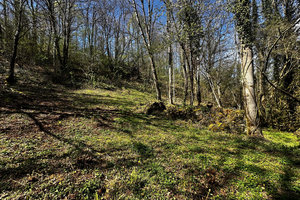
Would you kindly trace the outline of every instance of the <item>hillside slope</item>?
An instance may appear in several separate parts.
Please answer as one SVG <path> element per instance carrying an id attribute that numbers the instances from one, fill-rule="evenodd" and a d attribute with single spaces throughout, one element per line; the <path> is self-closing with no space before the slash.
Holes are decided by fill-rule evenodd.
<path id="1" fill-rule="evenodd" d="M 73 90 L 36 79 L 43 76 L 37 76 L 35 80 L 21 80 L 16 86 L 10 87 L 6 85 L 1 89 L 0 114 L 0 199 L 191 199 L 300 199 L 300 161 L 299 140 L 295 134 L 272 131 L 265 131 L 265 140 L 248 138 L 244 136 L 225 133 L 215 133 L 200 128 L 193 121 L 171 120 L 162 116 L 152 116 L 141 113 L 139 109 L 153 99 L 154 95 L 133 89 L 116 89 L 112 90 L 98 89 Z"/>

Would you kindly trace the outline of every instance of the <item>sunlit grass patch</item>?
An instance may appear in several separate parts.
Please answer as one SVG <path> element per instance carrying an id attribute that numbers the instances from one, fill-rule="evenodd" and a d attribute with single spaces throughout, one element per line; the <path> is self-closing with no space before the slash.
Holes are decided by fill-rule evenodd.
<path id="1" fill-rule="evenodd" d="M 300 141 L 296 134 L 287 132 L 282 132 L 274 130 L 265 130 L 264 133 L 265 138 L 272 141 L 273 142 L 277 144 L 279 144 L 290 147 L 295 147 L 300 145 Z"/>
<path id="2" fill-rule="evenodd" d="M 121 89 L 117 89 L 113 91 L 101 89 L 93 89 L 95 90 L 87 89 L 72 91 L 76 94 L 79 94 L 81 98 L 77 99 L 77 105 L 81 105 L 85 104 L 85 106 L 90 107 L 95 107 L 104 106 L 110 108 L 116 108 L 128 110 L 137 109 L 136 106 L 144 105 L 150 101 L 154 101 L 155 100 L 155 96 L 153 94 L 147 93 L 142 92 L 135 89 L 127 89 L 123 88 Z"/>

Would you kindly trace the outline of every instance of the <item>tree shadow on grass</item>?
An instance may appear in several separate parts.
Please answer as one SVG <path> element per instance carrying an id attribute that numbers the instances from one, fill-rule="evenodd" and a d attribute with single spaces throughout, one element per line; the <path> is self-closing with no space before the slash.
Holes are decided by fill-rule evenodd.
<path id="1" fill-rule="evenodd" d="M 137 152 L 141 157 L 143 159 L 145 159 L 154 157 L 154 151 L 150 146 L 143 144 L 145 143 L 139 142 L 133 142 L 133 147 L 132 145 L 133 150 Z"/>
<path id="2" fill-rule="evenodd" d="M 275 145 L 273 142 L 262 139 L 256 138 L 250 138 L 246 139 L 238 138 L 234 140 L 233 144 L 237 144 L 236 147 L 237 151 L 232 154 L 232 152 L 222 152 L 222 156 L 218 163 L 216 167 L 220 169 L 224 167 L 226 161 L 233 156 L 236 160 L 235 164 L 228 170 L 223 170 L 223 177 L 219 186 L 215 188 L 215 193 L 219 193 L 221 189 L 225 187 L 234 180 L 238 180 L 242 176 L 242 172 L 246 172 L 253 175 L 258 177 L 264 180 L 263 182 L 252 183 L 250 184 L 261 184 L 261 186 L 257 185 L 257 187 L 265 187 L 265 190 L 272 199 L 300 199 L 300 191 L 297 191 L 291 187 L 293 179 L 297 176 L 293 168 L 299 167 L 299 158 L 293 151 L 300 147 L 291 147 Z M 259 151 L 264 153 L 268 156 L 275 156 L 286 161 L 283 166 L 283 172 L 280 176 L 279 182 L 280 186 L 279 188 L 274 188 L 274 185 L 265 177 L 268 172 L 268 170 L 262 168 L 256 165 L 252 164 L 247 164 L 243 158 L 243 157 L 249 153 L 249 149 L 251 151 Z M 224 139 L 224 136 L 219 137 L 215 135 L 214 140 Z"/>
<path id="3" fill-rule="evenodd" d="M 50 176 L 48 175 L 59 173 L 67 173 L 76 170 L 94 170 L 96 169 L 102 171 L 108 170 L 112 168 L 130 168 L 139 164 L 134 158 L 129 157 L 119 158 L 112 162 L 103 157 L 103 151 L 98 151 L 98 150 L 83 142 L 68 138 L 55 134 L 50 131 L 31 113 L 21 111 L 18 113 L 26 115 L 33 120 L 35 124 L 40 130 L 42 132 L 48 136 L 62 142 L 67 145 L 71 146 L 72 150 L 59 156 L 54 153 L 44 156 L 38 156 L 32 155 L 32 157 L 14 161 L 18 166 L 0 168 L 0 190 L 8 192 L 22 190 L 26 190 L 27 184 L 32 182 L 27 182 L 26 185 L 21 185 L 15 186 L 14 182 L 18 182 L 18 180 L 29 176 L 30 179 L 32 173 L 37 173 Z M 119 149 L 113 148 L 104 151 L 106 153 L 113 153 L 113 151 L 119 151 Z M 68 160 L 72 163 L 67 163 L 66 160 Z M 32 181 L 38 181 L 38 179 L 34 180 Z"/>
<path id="4" fill-rule="evenodd" d="M 104 154 L 108 154 L 121 151 L 123 149 L 113 148 L 102 150 L 98 150 L 82 141 L 71 138 L 67 138 L 60 134 L 55 134 L 53 130 L 57 129 L 56 122 L 70 117 L 74 118 L 81 117 L 89 119 L 93 119 L 97 121 L 100 128 L 114 129 L 114 117 L 127 115 L 123 111 L 115 109 L 106 109 L 98 108 L 90 109 L 83 107 L 85 103 L 94 104 L 100 104 L 90 95 L 81 95 L 82 99 L 78 98 L 80 106 L 72 103 L 80 95 L 53 88 L 43 88 L 36 86 L 19 86 L 17 89 L 18 92 L 8 91 L 0 91 L 0 98 L 4 100 L 0 102 L 0 113 L 3 116 L 14 114 L 19 114 L 27 117 L 34 124 L 29 124 L 32 130 L 28 129 L 26 134 L 30 135 L 34 132 L 36 128 L 45 135 L 71 147 L 72 151 L 62 155 L 51 154 L 39 156 L 37 152 L 24 159 L 17 160 L 13 158 L 9 162 L 0 167 L 0 190 L 6 191 L 20 190 L 21 186 L 15 187 L 8 184 L 28 176 L 35 172 L 42 173 L 45 175 L 68 172 L 77 169 L 81 170 L 98 169 L 102 171 L 113 168 L 120 168 L 124 167 L 129 168 L 138 164 L 135 159 L 130 157 L 122 158 L 118 158 L 113 161 L 107 160 Z M 11 137 L 10 129 L 1 128 L 8 138 Z M 70 163 L 66 163 L 66 159 Z M 92 98 L 91 100 L 85 100 Z M 26 190 L 24 187 L 22 190 Z"/>

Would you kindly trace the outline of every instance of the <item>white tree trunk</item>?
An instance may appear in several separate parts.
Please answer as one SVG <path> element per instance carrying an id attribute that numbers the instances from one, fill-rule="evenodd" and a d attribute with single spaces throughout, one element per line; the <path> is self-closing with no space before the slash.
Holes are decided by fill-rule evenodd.
<path id="1" fill-rule="evenodd" d="M 256 103 L 254 79 L 254 71 L 252 57 L 253 59 L 252 51 L 250 47 L 243 44 L 242 44 L 241 48 L 242 58 L 241 68 L 242 74 L 243 92 L 244 98 L 245 110 L 247 126 L 247 134 L 250 135 L 262 136 L 262 131 L 261 131 L 259 119 L 257 105 Z"/>

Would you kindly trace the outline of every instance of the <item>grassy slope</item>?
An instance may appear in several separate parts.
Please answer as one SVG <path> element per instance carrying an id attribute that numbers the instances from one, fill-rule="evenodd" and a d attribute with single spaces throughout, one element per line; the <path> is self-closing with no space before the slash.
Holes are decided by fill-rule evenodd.
<path id="1" fill-rule="evenodd" d="M 5 93 L 2 97 L 5 102 L 0 107 L 0 199 L 14 199 L 25 197 L 35 199 L 95 199 L 208 199 L 272 199 L 276 198 L 287 199 L 299 198 L 300 187 L 299 150 L 299 141 L 296 136 L 291 133 L 286 133 L 271 131 L 265 131 L 266 140 L 250 139 L 244 136 L 233 135 L 224 133 L 214 133 L 198 128 L 196 124 L 180 120 L 174 121 L 163 118 L 139 114 L 138 109 L 148 102 L 154 99 L 153 95 L 139 92 L 133 89 L 120 89 L 115 91 L 103 90 L 84 90 L 70 91 L 23 87 L 19 86 L 10 94 Z"/>

